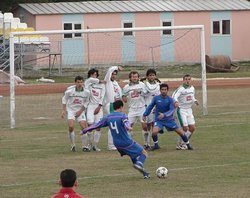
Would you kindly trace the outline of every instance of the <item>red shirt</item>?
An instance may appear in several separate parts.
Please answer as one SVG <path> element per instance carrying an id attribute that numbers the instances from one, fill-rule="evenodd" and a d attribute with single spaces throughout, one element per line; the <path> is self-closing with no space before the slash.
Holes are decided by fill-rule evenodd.
<path id="1" fill-rule="evenodd" d="M 85 198 L 79 194 L 78 194 L 71 188 L 61 188 L 60 191 L 55 195 L 51 197 L 54 198 Z"/>

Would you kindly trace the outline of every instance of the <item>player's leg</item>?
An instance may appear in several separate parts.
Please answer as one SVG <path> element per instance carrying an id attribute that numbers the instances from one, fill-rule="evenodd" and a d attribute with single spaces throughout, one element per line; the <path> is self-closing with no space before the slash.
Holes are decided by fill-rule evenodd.
<path id="1" fill-rule="evenodd" d="M 158 141 L 158 132 L 163 129 L 163 126 L 161 122 L 156 122 L 155 121 L 154 126 L 152 130 L 152 132 L 153 146 L 151 150 L 155 150 L 160 149 L 160 147 Z"/>
<path id="2" fill-rule="evenodd" d="M 108 129 L 108 150 L 111 151 L 115 151 L 118 149 L 114 146 L 113 141 L 113 137 L 112 137 L 110 129 Z M 109 104 L 105 105 L 104 109 L 105 108 L 106 115 L 107 114 L 111 113 L 111 112 L 113 108 L 113 104 L 111 103 L 107 103 Z"/>
<path id="3" fill-rule="evenodd" d="M 175 128 L 175 132 L 180 136 L 187 147 L 187 149 L 192 150 L 193 150 L 193 148 L 189 142 L 188 138 L 185 134 L 185 133 L 181 127 L 177 128 Z M 182 149 L 180 150 L 184 150 L 186 149 Z"/>
<path id="4" fill-rule="evenodd" d="M 101 129 L 97 129 L 94 131 L 93 144 L 92 142 L 93 146 L 93 150 L 96 151 L 101 151 L 100 147 L 99 149 L 98 146 L 100 140 L 101 134 Z M 103 113 L 102 108 L 94 117 L 94 121 L 95 123 L 99 121 L 103 118 Z"/>
<path id="5" fill-rule="evenodd" d="M 75 139 L 75 135 L 74 128 L 75 117 L 73 112 L 67 112 L 68 126 L 68 136 L 70 141 L 71 151 L 74 152 L 76 151 Z"/>
<path id="6" fill-rule="evenodd" d="M 82 145 L 82 151 L 84 152 L 88 152 L 90 151 L 89 146 L 89 137 L 87 132 L 85 135 L 84 133 L 81 137 Z M 77 118 L 77 122 L 78 121 L 81 128 L 81 130 L 87 127 L 87 122 L 85 114 L 85 112 L 84 112 Z"/>

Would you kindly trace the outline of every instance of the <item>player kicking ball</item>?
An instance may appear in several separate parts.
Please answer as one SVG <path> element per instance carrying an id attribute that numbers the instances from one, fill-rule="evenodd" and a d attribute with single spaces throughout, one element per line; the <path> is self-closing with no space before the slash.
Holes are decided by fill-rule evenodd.
<path id="1" fill-rule="evenodd" d="M 127 155 L 131 158 L 133 165 L 133 167 L 139 171 L 143 175 L 144 179 L 146 179 L 150 177 L 148 172 L 144 169 L 144 163 L 147 157 L 147 153 L 145 149 L 140 145 L 132 139 L 128 132 L 128 131 L 133 130 L 132 129 L 129 122 L 127 117 L 123 111 L 124 105 L 122 101 L 118 100 L 113 103 L 114 112 L 109 114 L 98 122 L 82 130 L 82 134 L 85 134 L 90 131 L 94 130 L 98 128 L 106 127 L 108 126 L 111 132 L 111 134 L 113 138 L 113 142 L 121 156 L 126 155 Z"/>

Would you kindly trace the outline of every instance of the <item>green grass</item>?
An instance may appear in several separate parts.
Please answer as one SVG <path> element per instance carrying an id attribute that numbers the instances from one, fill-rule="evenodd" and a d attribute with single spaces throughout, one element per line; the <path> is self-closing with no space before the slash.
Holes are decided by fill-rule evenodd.
<path id="1" fill-rule="evenodd" d="M 190 141 L 196 149 L 192 151 L 178 151 L 174 149 L 177 138 L 176 134 L 167 132 L 159 137 L 161 149 L 150 153 L 144 167 L 150 171 L 152 177 L 148 180 L 144 180 L 138 172 L 134 170 L 128 157 L 121 158 L 117 152 L 106 151 L 107 141 L 106 129 L 104 129 L 100 144 L 102 151 L 98 153 L 94 152 L 84 153 L 80 151 L 80 145 L 79 126 L 76 125 L 77 145 L 77 152 L 72 154 L 69 150 L 69 145 L 67 137 L 67 128 L 66 121 L 59 118 L 61 106 L 59 102 L 61 95 L 57 94 L 51 95 L 49 100 L 46 95 L 32 98 L 23 96 L 18 100 L 17 111 L 24 117 L 19 120 L 17 129 L 1 128 L 0 147 L 0 184 L 1 198 L 42 198 L 49 197 L 59 190 L 57 183 L 60 171 L 66 168 L 72 168 L 77 171 L 79 184 L 77 191 L 86 197 L 105 198 L 127 197 L 134 198 L 142 197 L 149 198 L 157 197 L 161 198 L 170 197 L 186 198 L 215 197 L 234 197 L 248 198 L 250 193 L 250 176 L 249 172 L 250 158 L 249 144 L 250 140 L 249 132 L 250 108 L 249 96 L 250 88 L 236 89 L 228 88 L 224 89 L 208 89 L 208 116 L 202 116 L 201 107 L 195 108 L 197 130 Z M 170 170 L 167 179 L 158 179 L 155 175 L 155 170 L 160 166 L 165 166 Z M 135 127 L 135 139 L 142 144 L 141 131 L 138 124 Z M 47 116 L 47 120 L 33 120 L 31 116 Z M 54 108 L 43 110 L 42 101 Z M 33 103 L 33 109 L 29 111 L 25 104 L 29 103 L 30 109 Z M 199 89 L 196 97 L 202 97 Z"/>

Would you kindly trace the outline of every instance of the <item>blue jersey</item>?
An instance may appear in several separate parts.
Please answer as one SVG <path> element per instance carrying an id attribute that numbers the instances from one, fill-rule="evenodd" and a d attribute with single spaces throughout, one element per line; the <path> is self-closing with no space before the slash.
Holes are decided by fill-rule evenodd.
<path id="1" fill-rule="evenodd" d="M 97 123 L 87 128 L 82 130 L 83 132 L 90 131 L 95 129 L 104 127 L 108 126 L 111 132 L 113 138 L 113 142 L 116 147 L 119 148 L 124 148 L 129 146 L 133 144 L 134 142 L 130 136 L 129 136 L 126 125 L 128 124 L 128 119 L 126 115 L 122 112 L 114 112 L 105 117 Z"/>
<path id="2" fill-rule="evenodd" d="M 144 112 L 143 116 L 147 116 L 150 114 L 154 107 L 155 107 L 155 122 L 159 121 L 163 122 L 165 121 L 174 120 L 174 118 L 173 116 L 175 111 L 173 98 L 169 96 L 163 97 L 162 95 L 158 95 L 154 97 L 153 98 L 151 102 L 147 107 L 145 112 Z M 160 119 L 158 117 L 160 112 L 164 114 L 164 118 Z"/>

